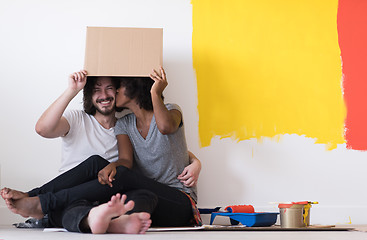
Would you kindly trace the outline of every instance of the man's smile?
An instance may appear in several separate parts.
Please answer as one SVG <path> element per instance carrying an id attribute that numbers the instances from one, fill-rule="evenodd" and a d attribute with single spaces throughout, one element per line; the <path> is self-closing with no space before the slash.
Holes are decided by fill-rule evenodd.
<path id="1" fill-rule="evenodd" d="M 104 99 L 98 99 L 96 102 L 105 106 L 109 105 L 113 100 L 113 98 L 111 97 Z"/>

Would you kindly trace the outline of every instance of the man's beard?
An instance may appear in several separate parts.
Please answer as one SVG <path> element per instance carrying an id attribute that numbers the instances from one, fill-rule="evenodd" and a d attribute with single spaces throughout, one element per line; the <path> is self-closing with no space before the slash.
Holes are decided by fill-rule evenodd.
<path id="1" fill-rule="evenodd" d="M 96 111 L 97 111 L 101 114 L 106 116 L 109 115 L 115 111 L 115 107 L 114 107 L 111 109 L 104 110 L 100 109 L 98 105 L 96 103 L 95 105 Z M 100 99 L 95 102 L 99 103 L 105 101 L 111 101 L 111 103 L 114 99 L 111 97 L 104 99 Z"/>
<path id="2" fill-rule="evenodd" d="M 105 116 L 107 116 L 113 113 L 114 111 L 114 107 L 113 109 L 109 109 L 105 110 L 104 111 L 97 107 L 96 106 L 96 111 Z"/>

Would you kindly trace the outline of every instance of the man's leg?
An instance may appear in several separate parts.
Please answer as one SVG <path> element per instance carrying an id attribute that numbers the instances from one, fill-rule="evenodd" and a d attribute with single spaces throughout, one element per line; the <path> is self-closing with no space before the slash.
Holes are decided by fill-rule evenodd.
<path id="1" fill-rule="evenodd" d="M 55 178 L 49 182 L 38 188 L 36 188 L 28 192 L 29 197 L 31 197 L 50 192 L 54 193 L 60 191 L 60 190 L 69 188 L 97 178 L 98 176 L 98 172 L 110 163 L 103 158 L 97 155 L 93 155 L 75 167 L 64 173 Z"/>
<path id="2" fill-rule="evenodd" d="M 25 197 L 29 197 L 28 193 L 27 193 L 20 191 L 12 189 L 6 187 L 2 189 L 0 193 L 2 197 L 5 201 L 8 199 L 13 199 L 15 200 L 20 199 Z"/>
<path id="3" fill-rule="evenodd" d="M 39 202 L 42 208 L 41 214 L 45 214 L 50 211 L 54 211 L 60 209 L 64 209 L 72 203 L 82 199 L 92 202 L 97 201 L 105 202 L 113 195 L 120 193 L 124 193 L 131 190 L 144 189 L 153 192 L 158 198 L 158 204 L 156 209 L 152 216 L 153 224 L 159 226 L 183 226 L 188 225 L 193 216 L 192 214 L 191 203 L 188 197 L 179 190 L 157 182 L 144 176 L 138 174 L 124 167 L 121 166 L 117 168 L 117 173 L 111 187 L 107 185 L 101 185 L 98 181 L 98 179 L 93 180 L 68 189 L 64 189 L 56 193 L 48 192 L 49 193 L 39 195 L 36 199 L 28 198 L 18 200 L 21 201 L 35 200 Z M 22 216 L 22 209 L 17 209 Z"/>
<path id="4" fill-rule="evenodd" d="M 72 169 L 60 175 L 49 182 L 40 187 L 34 189 L 28 192 L 23 192 L 16 190 L 8 188 L 3 188 L 1 191 L 1 195 L 5 201 L 17 200 L 23 198 L 28 197 L 32 197 L 49 192 L 56 192 L 62 189 L 68 188 L 91 180 L 97 178 L 98 172 L 110 163 L 98 155 L 95 155 L 90 157 Z"/>
<path id="5" fill-rule="evenodd" d="M 22 215 L 26 217 L 29 215 L 33 216 L 39 219 L 42 215 L 27 211 L 20 213 L 17 209 L 22 208 L 26 206 L 21 203 L 20 199 L 28 197 L 34 197 L 40 194 L 50 192 L 56 192 L 62 189 L 77 185 L 89 180 L 97 178 L 98 172 L 110 163 L 98 155 L 95 155 L 90 157 L 84 161 L 74 168 L 64 173 L 47 183 L 41 187 L 33 189 L 29 192 L 23 192 L 16 190 L 8 188 L 3 188 L 1 191 L 1 195 L 9 209 L 14 213 Z M 55 223 L 61 224 L 61 220 L 54 222 L 50 221 L 51 226 L 56 226 Z M 61 215 L 56 213 L 61 211 L 55 211 L 53 214 L 54 216 Z M 61 217 L 54 217 L 55 219 L 59 219 Z"/>
<path id="6" fill-rule="evenodd" d="M 24 193 L 19 191 L 5 188 L 0 192 L 5 201 L 7 206 L 12 212 L 26 217 L 30 216 L 38 219 L 45 214 L 49 212 L 40 211 L 40 201 L 38 194 L 47 194 L 56 192 L 62 189 L 68 188 L 97 178 L 99 171 L 109 164 L 109 162 L 98 155 L 94 155 L 89 158 L 74 168 L 62 174 L 39 188 L 34 189 L 28 193 Z M 58 209 L 62 210 L 63 208 Z"/>

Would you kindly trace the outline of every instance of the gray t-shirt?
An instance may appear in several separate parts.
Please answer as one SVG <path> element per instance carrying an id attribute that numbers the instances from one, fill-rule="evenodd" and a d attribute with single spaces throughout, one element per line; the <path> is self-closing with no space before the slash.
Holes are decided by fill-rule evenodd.
<path id="1" fill-rule="evenodd" d="M 140 134 L 136 126 L 136 118 L 134 114 L 128 114 L 117 121 L 115 128 L 115 134 L 118 135 L 123 134 L 128 135 L 134 150 L 134 163 L 140 172 L 146 176 L 159 182 L 188 193 L 196 202 L 197 199 L 196 187 L 186 188 L 177 178 L 177 177 L 189 163 L 189 158 L 185 136 L 183 120 L 176 132 L 166 135 L 161 134 L 157 127 L 154 115 L 153 115 L 148 133 L 145 140 Z M 165 104 L 168 110 L 176 109 L 182 113 L 182 112 L 179 106 L 175 104 Z"/>

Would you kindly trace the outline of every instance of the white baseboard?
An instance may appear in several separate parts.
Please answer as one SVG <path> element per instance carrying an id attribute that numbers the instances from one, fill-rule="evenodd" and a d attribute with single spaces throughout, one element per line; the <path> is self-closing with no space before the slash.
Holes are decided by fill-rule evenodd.
<path id="1" fill-rule="evenodd" d="M 335 225 L 342 224 L 367 224 L 367 206 L 319 206 L 315 205 L 315 206 L 311 208 L 310 223 L 313 224 Z M 26 219 L 9 211 L 6 206 L 0 206 L 0 225 L 10 225 L 14 223 L 20 222 L 24 222 Z M 227 217 L 223 217 L 217 216 L 213 224 L 229 224 L 229 221 Z M 279 210 L 277 208 L 265 207 L 257 207 L 256 211 L 272 212 L 276 212 Z M 210 219 L 210 215 L 207 214 L 203 214 L 202 217 L 204 224 L 209 224 Z M 279 222 L 279 216 L 278 219 Z"/>
<path id="2" fill-rule="evenodd" d="M 319 206 L 315 205 L 311 210 L 311 224 L 330 224 L 334 225 L 343 224 L 367 224 L 367 220 L 366 216 L 367 212 L 367 206 L 363 205 L 359 206 Z"/>
<path id="3" fill-rule="evenodd" d="M 12 225 L 13 223 L 24 222 L 26 219 L 20 216 L 13 213 L 5 206 L 0 206 L 0 225 Z"/>

